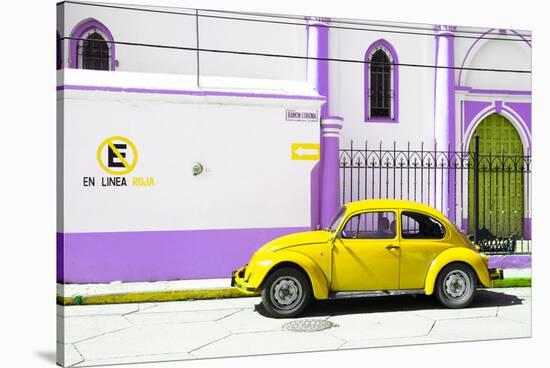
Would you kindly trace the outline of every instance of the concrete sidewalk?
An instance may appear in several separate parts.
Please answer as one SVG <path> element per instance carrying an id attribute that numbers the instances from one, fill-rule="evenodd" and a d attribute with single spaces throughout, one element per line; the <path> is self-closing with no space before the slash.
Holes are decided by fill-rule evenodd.
<path id="1" fill-rule="evenodd" d="M 324 301 L 312 304 L 300 319 L 273 319 L 266 316 L 257 297 L 156 303 L 79 306 L 58 306 L 58 321 L 61 325 L 65 344 L 57 345 L 66 355 L 58 361 L 68 366 L 85 366 L 120 363 L 175 360 L 294 352 L 344 349 L 490 339 L 531 337 L 531 288 L 480 289 L 470 308 L 458 310 L 444 309 L 430 296 L 394 296 L 360 299 Z M 314 332 L 294 332 L 286 329 L 285 323 L 308 320 L 328 322 L 328 329 Z"/>

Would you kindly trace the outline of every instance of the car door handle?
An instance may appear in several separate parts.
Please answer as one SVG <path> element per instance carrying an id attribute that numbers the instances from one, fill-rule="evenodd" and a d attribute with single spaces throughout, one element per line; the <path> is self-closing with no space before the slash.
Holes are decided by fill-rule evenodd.
<path id="1" fill-rule="evenodd" d="M 399 245 L 395 245 L 392 244 L 388 245 L 384 248 L 389 249 L 399 249 L 400 247 Z"/>

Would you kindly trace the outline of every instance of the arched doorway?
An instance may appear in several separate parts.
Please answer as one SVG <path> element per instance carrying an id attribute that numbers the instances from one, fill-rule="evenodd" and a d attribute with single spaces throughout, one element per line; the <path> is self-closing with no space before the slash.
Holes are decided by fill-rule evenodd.
<path id="1" fill-rule="evenodd" d="M 482 120 L 476 128 L 469 143 L 469 152 L 474 153 L 475 136 L 479 136 L 479 228 L 484 236 L 510 236 L 514 234 L 523 235 L 524 199 L 524 174 L 523 145 L 517 130 L 507 118 L 497 113 L 493 113 Z M 473 216 L 474 212 L 474 204 L 473 165 L 471 165 L 468 181 L 469 195 L 468 207 L 469 219 L 469 233 L 474 234 Z"/>

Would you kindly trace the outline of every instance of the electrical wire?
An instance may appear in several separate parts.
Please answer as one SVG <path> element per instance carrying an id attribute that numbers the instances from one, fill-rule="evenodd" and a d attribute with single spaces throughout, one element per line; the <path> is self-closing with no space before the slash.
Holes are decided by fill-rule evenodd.
<path id="1" fill-rule="evenodd" d="M 298 26 L 308 26 L 306 19 L 301 23 L 260 19 L 256 19 L 214 15 L 199 14 L 155 9 L 151 9 L 98 3 L 90 3 L 66 0 L 56 4 L 61 5 L 65 3 L 78 5 L 136 11 L 187 16 L 240 21 L 275 24 Z M 414 27 L 385 25 L 381 25 L 369 23 L 363 23 L 355 21 L 336 20 L 331 22 L 325 26 L 330 29 L 338 29 L 371 32 L 402 34 L 433 37 L 437 35 L 436 33 L 415 32 L 395 30 L 377 29 L 339 26 L 333 25 L 333 23 L 346 24 L 364 25 L 380 27 L 387 27 L 407 29 L 420 29 L 420 27 Z M 485 40 L 510 41 L 531 42 L 531 40 L 526 38 L 531 36 L 518 33 L 514 33 L 513 38 L 491 37 L 484 37 Z M 482 35 L 482 32 L 466 31 L 455 31 L 454 38 L 477 39 L 481 36 L 470 36 L 455 34 L 458 33 L 470 33 Z M 258 14 L 253 16 L 259 16 L 267 18 L 300 19 L 297 17 L 256 13 Z M 195 9 L 198 10 L 219 13 L 248 15 L 247 13 L 216 10 Z"/>
<path id="2" fill-rule="evenodd" d="M 107 40 L 98 42 L 104 42 L 112 44 L 117 44 L 129 46 L 134 46 L 191 51 L 211 53 L 228 54 L 265 57 L 278 58 L 284 58 L 302 60 L 312 60 L 360 64 L 380 64 L 380 63 L 363 60 L 336 58 L 329 58 L 306 56 L 281 54 L 265 53 L 241 51 L 216 49 L 189 47 L 131 42 Z M 387 65 L 409 67 L 415 67 L 435 69 L 442 69 L 465 70 L 471 71 L 492 72 L 531 74 L 530 70 L 501 69 L 489 68 L 466 67 L 446 66 L 442 66 L 426 64 L 398 63 L 383 63 Z M 59 40 L 69 40 L 86 41 L 86 38 L 64 36 L 59 38 Z"/>

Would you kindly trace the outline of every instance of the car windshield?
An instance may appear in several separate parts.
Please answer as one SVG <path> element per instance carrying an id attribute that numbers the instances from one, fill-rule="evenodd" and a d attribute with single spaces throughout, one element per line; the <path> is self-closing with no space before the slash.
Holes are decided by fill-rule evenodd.
<path id="1" fill-rule="evenodd" d="M 342 221 L 346 211 L 346 207 L 345 206 L 341 206 L 334 216 L 332 220 L 326 230 L 331 232 L 335 232 Z"/>

